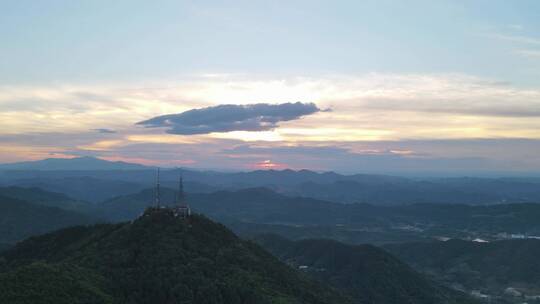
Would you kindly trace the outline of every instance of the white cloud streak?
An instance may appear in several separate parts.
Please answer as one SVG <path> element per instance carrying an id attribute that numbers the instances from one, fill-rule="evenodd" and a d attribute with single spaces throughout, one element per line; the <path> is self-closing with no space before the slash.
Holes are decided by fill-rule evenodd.
<path id="1" fill-rule="evenodd" d="M 540 58 L 540 50 L 532 49 L 523 49 L 521 50 L 516 50 L 515 53 L 519 55 L 524 57 L 537 59 Z"/>
<path id="2" fill-rule="evenodd" d="M 99 155 L 109 157 L 163 161 L 167 158 L 180 164 L 187 162 L 204 167 L 204 162 L 217 165 L 221 161 L 229 167 L 239 166 L 245 154 L 230 155 L 219 151 L 244 143 L 264 143 L 272 147 L 321 147 L 327 145 L 361 151 L 411 151 L 404 154 L 389 153 L 394 158 L 417 156 L 427 153 L 435 158 L 446 156 L 444 150 L 427 151 L 424 146 L 415 147 L 388 144 L 398 142 L 445 140 L 519 138 L 540 139 L 540 89 L 519 87 L 508 83 L 466 75 L 367 74 L 354 76 L 329 76 L 320 78 L 298 77 L 284 79 L 250 78 L 243 76 L 212 77 L 179 82 L 169 82 L 143 87 L 133 85 L 33 87 L 0 87 L 0 141 L 11 146 L 0 151 L 0 160 L 9 160 L 42 157 L 51 152 Z M 261 132 L 242 131 L 216 134 L 202 134 L 189 136 L 165 134 L 160 130 L 135 127 L 134 123 L 152 117 L 222 104 L 243 105 L 268 102 L 280 103 L 289 100 L 310 100 L 322 108 L 332 108 L 333 112 L 320 112 L 299 120 L 281 121 L 278 129 Z M 486 145 L 474 146 L 471 154 L 462 149 L 450 157 L 456 158 L 483 155 Z M 275 154 L 300 163 L 301 157 L 283 153 L 276 149 Z M 297 149 L 298 155 L 304 154 L 317 161 L 313 150 Z M 506 152 L 512 160 L 522 156 L 518 150 Z M 385 143 L 376 147 L 355 145 L 362 142 Z M 93 131 L 97 129 L 113 130 L 117 133 Z M 346 159 L 354 159 L 354 153 Z M 287 160 L 276 160 L 283 164 Z"/>

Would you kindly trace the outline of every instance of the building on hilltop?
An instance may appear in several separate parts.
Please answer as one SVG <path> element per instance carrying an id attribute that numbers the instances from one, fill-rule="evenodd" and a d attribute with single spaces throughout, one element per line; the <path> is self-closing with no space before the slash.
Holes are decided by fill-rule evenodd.
<path id="1" fill-rule="evenodd" d="M 170 204 L 162 205 L 161 199 L 160 186 L 160 170 L 158 167 L 157 173 L 155 190 L 154 195 L 154 201 L 153 206 L 147 208 L 143 215 L 158 212 L 171 212 L 175 217 L 186 218 L 191 217 L 191 210 L 189 206 L 186 201 L 186 197 L 184 191 L 183 182 L 183 178 L 181 175 L 179 178 L 178 189 L 175 194 L 174 203 Z"/>

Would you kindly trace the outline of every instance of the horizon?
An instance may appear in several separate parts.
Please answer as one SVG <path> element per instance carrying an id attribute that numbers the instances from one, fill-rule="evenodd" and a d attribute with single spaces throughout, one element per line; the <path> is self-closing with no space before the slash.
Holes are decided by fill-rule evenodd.
<path id="1" fill-rule="evenodd" d="M 273 3 L 240 1 L 233 4 L 169 2 L 154 3 L 118 1 L 113 4 L 105 1 L 77 2 L 61 0 L 49 3 L 7 3 L 1 13 L 0 39 L 5 47 L 0 50 L 0 163 L 86 156 L 153 166 L 232 171 L 282 169 L 401 175 L 540 176 L 540 43 L 540 2 L 530 0 L 513 3 L 505 1 L 361 1 Z"/>
<path id="2" fill-rule="evenodd" d="M 540 136 L 540 0 L 393 0 L 199 1 L 84 0 L 6 1 L 0 11 L 0 288 L 0 301 L 12 304 L 43 303 L 128 303 L 132 304 L 181 303 L 243 304 L 248 303 L 320 303 L 517 304 L 540 302 Z"/>
<path id="3" fill-rule="evenodd" d="M 104 161 L 108 163 L 120 163 L 128 165 L 139 165 L 144 167 L 140 170 L 151 170 L 159 168 L 166 170 L 184 170 L 200 172 L 235 173 L 246 173 L 260 171 L 266 171 L 281 172 L 285 171 L 298 172 L 306 171 L 321 174 L 333 173 L 345 176 L 364 175 L 370 175 L 391 176 L 409 178 L 419 178 L 423 179 L 438 178 L 536 178 L 540 178 L 540 173 L 519 171 L 515 172 L 506 171 L 476 172 L 427 171 L 407 172 L 353 171 L 313 170 L 306 168 L 295 169 L 287 168 L 268 168 L 240 169 L 236 170 L 232 169 L 214 168 L 203 168 L 184 166 L 151 166 L 135 162 L 129 162 L 121 160 L 115 160 L 111 161 L 106 159 L 93 156 L 74 156 L 70 158 L 47 158 L 36 160 L 17 162 L 0 163 L 0 173 L 2 170 L 2 166 L 39 163 L 39 162 L 53 160 L 64 160 L 87 159 Z M 16 170 L 31 171 L 35 170 L 44 171 L 64 171 L 68 169 L 34 169 L 13 169 L 9 168 L 3 170 Z M 77 171 L 86 171 L 90 169 L 70 169 Z M 119 169 L 97 169 L 100 170 L 121 170 Z"/>

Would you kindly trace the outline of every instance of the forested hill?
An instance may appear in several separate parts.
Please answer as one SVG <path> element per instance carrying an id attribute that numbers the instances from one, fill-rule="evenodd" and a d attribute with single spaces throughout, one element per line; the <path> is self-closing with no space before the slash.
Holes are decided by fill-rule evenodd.
<path id="1" fill-rule="evenodd" d="M 98 219 L 72 211 L 31 203 L 26 201 L 0 195 L 0 243 L 14 243 L 30 236 L 44 233 L 68 226 L 97 223 Z"/>
<path id="2" fill-rule="evenodd" d="M 496 241 L 487 243 L 458 240 L 451 240 L 443 242 L 410 243 L 386 245 L 385 249 L 411 265 L 418 270 L 430 274 L 439 281 L 451 285 L 459 286 L 466 290 L 479 290 L 494 297 L 506 297 L 508 288 L 517 289 L 522 296 L 512 295 L 513 303 L 539 303 L 527 301 L 526 296 L 540 296 L 540 240 L 532 239 L 518 239 L 514 240 Z"/>
<path id="3" fill-rule="evenodd" d="M 464 294 L 443 287 L 419 274 L 393 256 L 378 248 L 370 245 L 359 245 L 353 246 L 329 240 L 313 240 L 292 241 L 273 235 L 264 235 L 255 239 L 259 244 L 287 263 L 301 269 L 314 278 L 339 289 L 354 298 L 355 303 L 398 304 L 464 304 L 477 302 Z"/>
<path id="4" fill-rule="evenodd" d="M 64 194 L 55 192 L 46 191 L 36 187 L 23 187 L 11 186 L 9 187 L 0 187 L 0 195 L 30 202 L 34 204 L 52 207 L 62 208 L 61 209 L 85 212 L 90 212 L 91 205 L 85 202 L 76 200 L 69 197 Z"/>
<path id="5" fill-rule="evenodd" d="M 310 280 L 278 260 L 254 243 L 241 240 L 223 226 L 197 215 L 185 220 L 176 217 L 168 211 L 147 214 L 130 223 L 111 224 L 88 227 L 74 227 L 26 240 L 4 253 L 0 260 L 0 293 L 5 301 L 10 304 L 27 303 L 134 303 L 225 303 L 229 304 L 244 303 L 326 303 L 330 304 L 349 303 L 349 301 L 332 289 Z"/>

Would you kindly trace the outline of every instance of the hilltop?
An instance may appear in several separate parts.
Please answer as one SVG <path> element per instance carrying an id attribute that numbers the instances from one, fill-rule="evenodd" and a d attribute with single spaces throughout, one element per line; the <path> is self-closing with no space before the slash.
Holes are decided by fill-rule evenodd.
<path id="1" fill-rule="evenodd" d="M 347 299 L 334 291 L 308 279 L 278 260 L 255 244 L 238 238 L 225 227 L 197 214 L 186 220 L 174 217 L 171 212 L 148 213 L 132 222 L 85 227 L 81 226 L 61 230 L 42 236 L 29 238 L 3 254 L 3 263 L 0 267 L 0 292 L 10 304 L 27 303 L 224 303 L 230 304 L 241 303 L 350 303 Z"/>

